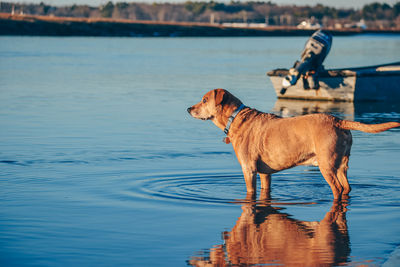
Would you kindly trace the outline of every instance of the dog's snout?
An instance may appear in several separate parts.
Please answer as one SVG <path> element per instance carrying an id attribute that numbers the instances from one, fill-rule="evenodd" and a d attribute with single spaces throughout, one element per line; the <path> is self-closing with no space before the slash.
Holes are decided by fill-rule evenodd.
<path id="1" fill-rule="evenodd" d="M 187 108 L 187 112 L 190 113 L 192 109 L 192 107 L 188 107 L 190 108 Z"/>

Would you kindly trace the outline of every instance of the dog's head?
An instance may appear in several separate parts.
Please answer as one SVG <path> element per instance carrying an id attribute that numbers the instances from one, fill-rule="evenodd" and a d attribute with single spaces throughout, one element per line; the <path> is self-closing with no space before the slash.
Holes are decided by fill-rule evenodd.
<path id="1" fill-rule="evenodd" d="M 205 94 L 200 102 L 187 109 L 190 115 L 198 119 L 207 120 L 211 120 L 219 127 L 225 127 L 226 122 L 227 118 L 231 115 L 234 110 L 242 104 L 240 100 L 235 97 L 230 93 L 226 90 L 222 89 L 215 89 L 210 91 Z"/>

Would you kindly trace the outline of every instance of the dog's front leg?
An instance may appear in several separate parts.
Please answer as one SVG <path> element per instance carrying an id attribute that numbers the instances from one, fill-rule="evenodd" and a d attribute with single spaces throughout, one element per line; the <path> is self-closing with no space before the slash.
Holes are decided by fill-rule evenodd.
<path id="1" fill-rule="evenodd" d="M 271 174 L 259 173 L 261 183 L 261 187 L 260 200 L 269 200 L 271 197 L 271 188 L 270 190 L 271 184 Z"/>
<path id="2" fill-rule="evenodd" d="M 256 194 L 256 190 L 257 172 L 255 168 L 252 168 L 248 166 L 242 166 L 242 168 L 246 185 L 248 195 L 249 194 Z"/>
<path id="3" fill-rule="evenodd" d="M 261 188 L 266 190 L 269 191 L 270 191 L 271 179 L 271 175 L 269 174 L 259 173 L 261 184 Z"/>

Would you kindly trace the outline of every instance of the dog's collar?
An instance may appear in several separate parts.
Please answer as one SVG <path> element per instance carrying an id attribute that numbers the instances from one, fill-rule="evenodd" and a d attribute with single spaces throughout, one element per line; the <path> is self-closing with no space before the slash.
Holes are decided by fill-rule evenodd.
<path id="1" fill-rule="evenodd" d="M 224 132 L 227 136 L 228 135 L 231 124 L 232 123 L 234 119 L 241 110 L 246 107 L 244 104 L 241 104 L 231 115 L 228 119 L 227 125 L 226 126 L 224 130 Z"/>

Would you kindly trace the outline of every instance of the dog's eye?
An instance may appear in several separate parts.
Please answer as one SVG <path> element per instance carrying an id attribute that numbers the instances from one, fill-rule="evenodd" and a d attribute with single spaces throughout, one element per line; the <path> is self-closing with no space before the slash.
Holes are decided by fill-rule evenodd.
<path id="1" fill-rule="evenodd" d="M 204 98 L 203 101 L 203 103 L 206 103 L 207 102 L 207 98 Z"/>

